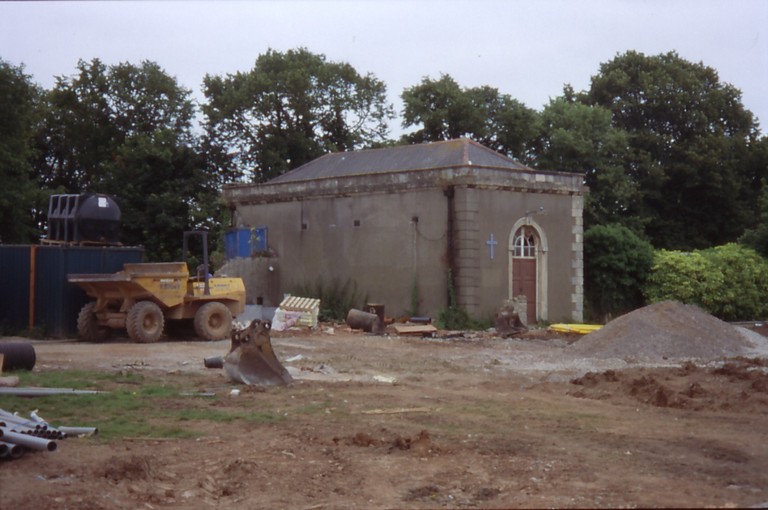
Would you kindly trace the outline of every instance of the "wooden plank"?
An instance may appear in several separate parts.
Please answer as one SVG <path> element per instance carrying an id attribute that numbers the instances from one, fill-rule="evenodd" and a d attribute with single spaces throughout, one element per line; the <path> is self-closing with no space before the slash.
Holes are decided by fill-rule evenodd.
<path id="1" fill-rule="evenodd" d="M 440 408 L 432 407 L 415 407 L 413 408 L 404 408 L 382 409 L 376 409 L 366 410 L 360 411 L 360 414 L 373 415 L 393 414 L 412 413 L 429 413 L 436 412 L 440 410 Z"/>
<path id="2" fill-rule="evenodd" d="M 316 298 L 307 298 L 295 296 L 287 296 L 281 303 L 279 307 L 288 311 L 303 311 L 310 312 L 319 307 L 320 300 Z"/>
<path id="3" fill-rule="evenodd" d="M 398 335 L 413 335 L 417 336 L 430 335 L 435 333 L 438 331 L 437 328 L 431 325 L 414 325 L 394 324 L 391 326 Z"/>

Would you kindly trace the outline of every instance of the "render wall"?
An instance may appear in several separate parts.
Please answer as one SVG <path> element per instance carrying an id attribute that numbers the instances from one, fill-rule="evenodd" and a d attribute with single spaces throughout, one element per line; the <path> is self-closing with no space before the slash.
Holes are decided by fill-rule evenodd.
<path id="1" fill-rule="evenodd" d="M 384 304 L 389 316 L 417 314 L 435 317 L 448 305 L 447 272 L 450 256 L 455 264 L 459 304 L 476 317 L 483 319 L 492 317 L 503 301 L 509 298 L 510 247 L 515 225 L 528 221 L 541 229 L 547 241 L 546 301 L 542 318 L 550 321 L 581 320 L 581 209 L 584 196 L 565 193 L 532 193 L 491 187 L 455 186 L 452 199 L 443 188 L 424 188 L 385 193 L 365 193 L 256 204 L 240 204 L 234 216 L 238 226 L 267 226 L 271 258 L 253 262 L 251 276 L 245 276 L 250 301 L 276 307 L 284 293 L 298 293 L 307 286 L 353 283 L 364 302 Z M 496 243 L 492 259 L 489 244 L 491 233 Z M 449 255 L 449 242 L 455 248 Z M 448 233 L 449 221 L 454 225 Z"/>
<path id="2" fill-rule="evenodd" d="M 511 298 L 509 276 L 510 272 L 512 243 L 516 225 L 521 223 L 533 225 L 540 230 L 547 243 L 537 248 L 546 251 L 546 267 L 543 294 L 547 301 L 538 305 L 539 317 L 549 321 L 566 321 L 581 320 L 582 305 L 581 286 L 581 205 L 583 197 L 579 195 L 523 192 L 499 189 L 457 188 L 455 197 L 457 242 L 457 285 L 460 289 L 459 304 L 479 318 L 493 317 L 503 300 Z M 490 252 L 491 233 L 495 242 L 493 259 Z"/>
<path id="3" fill-rule="evenodd" d="M 431 188 L 398 193 L 370 193 L 347 196 L 310 198 L 300 201 L 278 202 L 238 206 L 235 218 L 238 226 L 267 226 L 269 247 L 274 261 L 272 275 L 261 274 L 270 284 L 271 294 L 296 293 L 308 286 L 354 283 L 361 298 L 367 303 L 384 303 L 387 315 L 395 316 L 415 314 L 435 316 L 447 303 L 447 201 L 440 188 Z M 273 297 L 264 295 L 262 301 L 267 307 L 279 304 L 270 302 Z"/>

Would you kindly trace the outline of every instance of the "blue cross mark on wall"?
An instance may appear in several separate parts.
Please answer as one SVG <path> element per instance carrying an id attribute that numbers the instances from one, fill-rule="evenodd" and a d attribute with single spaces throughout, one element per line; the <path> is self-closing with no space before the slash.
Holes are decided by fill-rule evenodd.
<path id="1" fill-rule="evenodd" d="M 494 236 L 492 232 L 489 239 L 486 243 L 489 247 L 490 251 L 490 259 L 494 259 L 494 246 L 498 244 L 498 242 L 494 240 Z"/>

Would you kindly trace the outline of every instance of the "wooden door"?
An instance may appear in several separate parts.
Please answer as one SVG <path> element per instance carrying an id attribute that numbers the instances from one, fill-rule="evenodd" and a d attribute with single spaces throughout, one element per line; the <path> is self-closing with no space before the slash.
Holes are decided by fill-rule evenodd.
<path id="1" fill-rule="evenodd" d="M 522 227 L 515 235 L 513 247 L 512 268 L 512 288 L 511 297 L 526 296 L 527 306 L 527 325 L 534 325 L 537 321 L 537 252 L 536 239 L 530 228 Z"/>

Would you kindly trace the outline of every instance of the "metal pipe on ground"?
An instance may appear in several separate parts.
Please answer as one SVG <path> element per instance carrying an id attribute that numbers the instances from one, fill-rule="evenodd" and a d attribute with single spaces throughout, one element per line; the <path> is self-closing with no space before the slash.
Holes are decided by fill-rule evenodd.
<path id="1" fill-rule="evenodd" d="M 0 420 L 5 421 L 11 421 L 17 423 L 25 423 L 30 422 L 30 420 L 21 416 L 17 414 L 13 414 L 2 409 L 0 409 Z"/>
<path id="2" fill-rule="evenodd" d="M 42 451 L 42 450 L 53 451 L 57 450 L 57 445 L 55 441 L 19 433 L 14 432 L 6 428 L 0 428 L 0 437 L 3 441 L 20 445 L 32 449 Z"/>
<path id="3" fill-rule="evenodd" d="M 34 431 L 45 430 L 40 425 L 25 419 L 23 417 L 13 416 L 3 416 L 0 420 L 1 425 L 11 429 L 20 428 Z"/>
<path id="4" fill-rule="evenodd" d="M 43 419 L 38 415 L 36 411 L 32 411 L 31 413 L 30 411 L 30 416 L 31 420 L 41 425 L 48 427 L 49 424 Z"/>
<path id="5" fill-rule="evenodd" d="M 24 447 L 20 445 L 6 442 L 0 441 L 0 458 L 9 457 L 16 459 L 22 456 L 24 452 Z"/>
<path id="6" fill-rule="evenodd" d="M 66 388 L 52 388 L 30 387 L 22 387 L 10 388 L 0 387 L 0 395 L 10 395 L 22 397 L 52 396 L 55 395 L 88 395 L 106 393 L 106 392 L 95 390 L 81 390 Z"/>
<path id="7" fill-rule="evenodd" d="M 94 435 L 98 434 L 98 428 L 94 427 L 76 427 L 62 426 L 57 429 L 66 436 L 87 436 Z"/>
<path id="8" fill-rule="evenodd" d="M 38 416 L 34 411 L 30 413 L 31 421 L 25 418 L 5 411 L 0 408 L 0 426 L 5 427 L 15 432 L 53 439 L 61 439 L 60 434 L 55 428 L 50 426 L 47 422 Z"/>
<path id="9" fill-rule="evenodd" d="M 224 356 L 213 356 L 211 357 L 204 358 L 204 365 L 206 368 L 217 369 L 223 368 L 224 364 Z"/>
<path id="10" fill-rule="evenodd" d="M 353 329 L 360 329 L 366 332 L 380 334 L 383 330 L 383 325 L 381 320 L 378 315 L 374 313 L 370 313 L 355 309 L 350 309 L 347 316 L 346 321 L 348 326 Z"/>
<path id="11" fill-rule="evenodd" d="M 28 343 L 14 342 L 0 342 L 0 354 L 3 354 L 3 359 L 2 366 L 0 371 L 23 370 L 33 370 L 36 360 L 35 347 Z"/>

